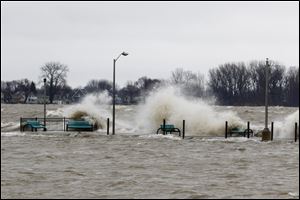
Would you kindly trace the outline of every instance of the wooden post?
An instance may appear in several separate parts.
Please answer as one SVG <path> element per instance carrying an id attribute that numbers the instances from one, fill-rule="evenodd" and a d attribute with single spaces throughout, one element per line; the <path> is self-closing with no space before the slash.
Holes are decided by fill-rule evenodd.
<path id="1" fill-rule="evenodd" d="M 107 135 L 109 135 L 109 118 L 107 118 Z"/>
<path id="2" fill-rule="evenodd" d="M 228 122 L 226 120 L 225 125 L 225 138 L 227 138 L 227 132 L 228 126 Z"/>
<path id="3" fill-rule="evenodd" d="M 274 129 L 274 122 L 271 122 L 271 141 L 273 141 L 273 137 Z"/>
<path id="4" fill-rule="evenodd" d="M 166 123 L 165 119 L 163 119 L 163 135 L 165 135 L 165 127 Z"/>
<path id="5" fill-rule="evenodd" d="M 248 120 L 247 125 L 247 138 L 251 137 L 250 136 L 250 122 Z"/>
<path id="6" fill-rule="evenodd" d="M 297 130 L 298 132 L 297 125 L 297 121 L 295 124 L 295 142 L 297 142 Z"/>
<path id="7" fill-rule="evenodd" d="M 185 135 L 185 120 L 183 120 L 183 124 L 182 135 L 182 139 L 184 139 Z"/>

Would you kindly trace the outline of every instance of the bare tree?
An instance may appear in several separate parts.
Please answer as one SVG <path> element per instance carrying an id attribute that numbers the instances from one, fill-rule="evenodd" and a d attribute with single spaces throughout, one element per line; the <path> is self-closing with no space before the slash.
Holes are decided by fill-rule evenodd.
<path id="1" fill-rule="evenodd" d="M 181 68 L 177 68 L 173 73 L 172 71 L 171 78 L 171 82 L 174 84 L 182 84 L 184 80 L 184 70 Z"/>
<path id="2" fill-rule="evenodd" d="M 90 80 L 85 87 L 85 88 L 88 93 L 101 92 L 106 90 L 110 93 L 112 93 L 112 83 L 107 80 L 101 79 L 103 80 Z"/>
<path id="3" fill-rule="evenodd" d="M 30 94 L 32 93 L 31 89 L 31 85 L 32 81 L 31 83 L 28 79 L 25 79 L 18 81 L 18 91 L 22 92 L 24 96 L 24 102 L 22 103 L 26 103 L 27 100 Z"/>
<path id="4" fill-rule="evenodd" d="M 284 78 L 285 82 L 285 103 L 290 106 L 298 106 L 299 108 L 299 67 L 290 67 L 286 74 Z"/>
<path id="5" fill-rule="evenodd" d="M 49 97 L 50 103 L 52 103 L 54 99 L 54 97 L 57 93 L 59 88 L 64 87 L 62 86 L 66 85 L 66 81 L 67 73 L 69 70 L 67 66 L 58 62 L 49 62 L 42 66 L 41 69 L 42 74 L 41 77 L 42 79 L 46 77 L 49 89 Z"/>
<path id="6" fill-rule="evenodd" d="M 172 72 L 171 77 L 171 83 L 173 84 L 181 87 L 183 94 L 191 96 L 199 97 L 203 96 L 204 90 L 204 74 L 203 76 L 200 72 L 196 74 L 191 71 L 187 70 L 183 70 L 182 68 L 178 68 L 174 71 Z"/>
<path id="7" fill-rule="evenodd" d="M 216 69 L 211 69 L 209 72 L 209 78 L 210 76 L 209 85 L 211 90 L 221 103 L 226 105 L 241 104 L 246 101 L 248 96 L 250 79 L 249 78 L 249 73 L 244 63 L 226 63 L 221 65 Z"/>

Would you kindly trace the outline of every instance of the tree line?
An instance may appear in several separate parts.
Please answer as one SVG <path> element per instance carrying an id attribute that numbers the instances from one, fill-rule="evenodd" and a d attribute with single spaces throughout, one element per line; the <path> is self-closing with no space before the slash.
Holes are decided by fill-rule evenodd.
<path id="1" fill-rule="evenodd" d="M 125 86 L 116 88 L 116 100 L 118 104 L 136 104 L 145 100 L 145 97 L 153 90 L 167 84 L 175 85 L 181 88 L 182 93 L 188 96 L 196 98 L 207 98 L 213 96 L 215 97 L 218 105 L 242 105 L 259 106 L 264 105 L 265 87 L 265 73 L 266 65 L 264 61 L 253 61 L 248 64 L 242 62 L 236 63 L 228 63 L 222 64 L 215 68 L 209 70 L 207 81 L 203 74 L 194 72 L 180 68 L 175 69 L 171 74 L 170 78 L 166 80 L 158 79 L 154 79 L 144 76 L 135 81 L 128 81 Z M 56 99 L 71 103 L 77 100 L 73 97 L 81 90 L 81 96 L 92 93 L 107 91 L 110 96 L 112 96 L 112 82 L 104 79 L 98 80 L 90 80 L 84 87 L 76 88 L 72 88 L 67 85 L 66 77 L 69 70 L 67 66 L 58 62 L 49 62 L 42 66 L 40 80 L 46 79 L 46 92 L 49 99 L 49 103 L 53 103 Z M 270 61 L 269 74 L 269 84 L 268 88 L 269 94 L 269 105 L 292 106 L 299 106 L 299 67 L 291 67 L 287 68 L 277 62 Z M 13 103 L 14 96 L 22 94 L 23 98 L 21 103 L 25 103 L 30 95 L 40 96 L 44 96 L 44 85 L 42 81 L 39 82 L 41 88 L 36 88 L 37 83 L 26 79 L 20 80 L 6 81 L 1 81 L 1 102 L 8 103 Z"/>
<path id="2" fill-rule="evenodd" d="M 208 87 L 211 93 L 216 96 L 221 105 L 253 105 L 257 106 L 264 105 L 265 99 L 265 74 L 266 64 L 262 61 L 252 61 L 248 66 L 243 63 L 227 63 L 209 71 L 209 76 Z M 269 94 L 269 105 L 295 106 L 299 106 L 299 68 L 293 67 L 286 69 L 286 67 L 275 62 L 270 62 L 270 67 L 268 68 L 269 80 L 268 90 Z"/>

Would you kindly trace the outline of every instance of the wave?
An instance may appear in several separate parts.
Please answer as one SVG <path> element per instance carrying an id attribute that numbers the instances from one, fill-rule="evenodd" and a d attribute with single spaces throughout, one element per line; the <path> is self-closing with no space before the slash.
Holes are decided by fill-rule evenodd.
<path id="1" fill-rule="evenodd" d="M 80 103 L 73 105 L 70 106 L 64 109 L 63 110 L 63 115 L 67 117 L 68 118 L 79 119 L 83 119 L 88 121 L 93 124 L 96 129 L 102 129 L 106 128 L 106 123 L 107 119 L 112 114 L 108 111 L 109 109 L 109 104 L 111 101 L 111 96 L 110 98 L 107 92 L 102 92 L 104 93 L 93 94 L 87 95 Z"/>
<path id="2" fill-rule="evenodd" d="M 146 100 L 144 105 L 140 106 L 139 111 L 138 118 L 140 122 L 139 127 L 143 129 L 148 129 L 155 131 L 165 119 L 166 123 L 170 123 L 181 129 L 183 120 L 186 120 L 186 129 L 188 134 L 197 135 L 201 136 L 202 135 L 219 136 L 224 135 L 225 120 L 229 122 L 230 127 L 242 127 L 244 123 L 237 115 L 235 112 L 228 111 L 224 112 L 217 111 L 208 103 L 203 100 L 188 99 L 181 93 L 179 88 L 168 86 L 169 87 L 162 88 L 150 95 Z"/>
<path id="3" fill-rule="evenodd" d="M 298 133 L 299 135 L 299 110 L 298 110 L 284 118 L 284 120 L 274 122 L 274 138 L 294 138 L 295 130 L 295 122 L 297 122 L 298 124 Z"/>
<path id="4" fill-rule="evenodd" d="M 1 133 L 4 132 L 11 132 L 20 130 L 20 123 L 12 122 L 1 122 Z"/>

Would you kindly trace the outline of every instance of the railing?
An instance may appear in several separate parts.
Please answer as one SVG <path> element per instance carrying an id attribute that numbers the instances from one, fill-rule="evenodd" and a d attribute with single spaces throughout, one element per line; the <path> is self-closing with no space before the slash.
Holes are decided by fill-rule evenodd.
<path id="1" fill-rule="evenodd" d="M 294 131 L 294 138 L 292 138 L 296 143 L 298 139 L 298 124 L 299 123 L 295 122 Z M 271 141 L 273 140 L 274 128 L 274 122 L 271 122 L 271 130 L 270 135 L 271 133 L 270 137 L 271 135 L 270 139 Z M 249 135 L 250 131 L 248 130 L 252 130 L 250 128 L 250 123 L 248 120 L 247 125 L 247 132 L 245 132 L 244 137 L 246 137 L 246 134 L 249 139 Z M 228 121 L 225 121 L 225 138 L 229 137 L 228 136 Z M 292 139 L 290 138 L 284 138 L 287 139 Z"/>
<path id="2" fill-rule="evenodd" d="M 47 128 L 47 131 L 66 131 L 66 125 L 69 120 L 71 120 L 71 118 L 64 118 L 66 117 L 58 118 L 43 118 L 34 117 L 30 118 L 20 118 L 20 129 L 21 133 L 24 129 L 23 129 L 26 122 L 26 121 L 31 120 L 39 121 L 39 122 Z"/>
<path id="3" fill-rule="evenodd" d="M 21 116 L 20 121 L 20 132 L 24 131 L 24 125 L 26 124 L 26 121 L 30 120 L 34 121 L 38 121 L 43 125 L 47 128 L 43 131 L 66 131 L 66 126 L 69 120 L 75 120 L 72 118 L 61 117 L 45 118 L 32 117 L 30 118 L 22 118 Z M 109 130 L 110 122 L 109 118 L 107 118 L 107 135 L 109 135 Z M 29 127 L 25 127 L 26 128 L 29 130 L 31 129 Z"/>

